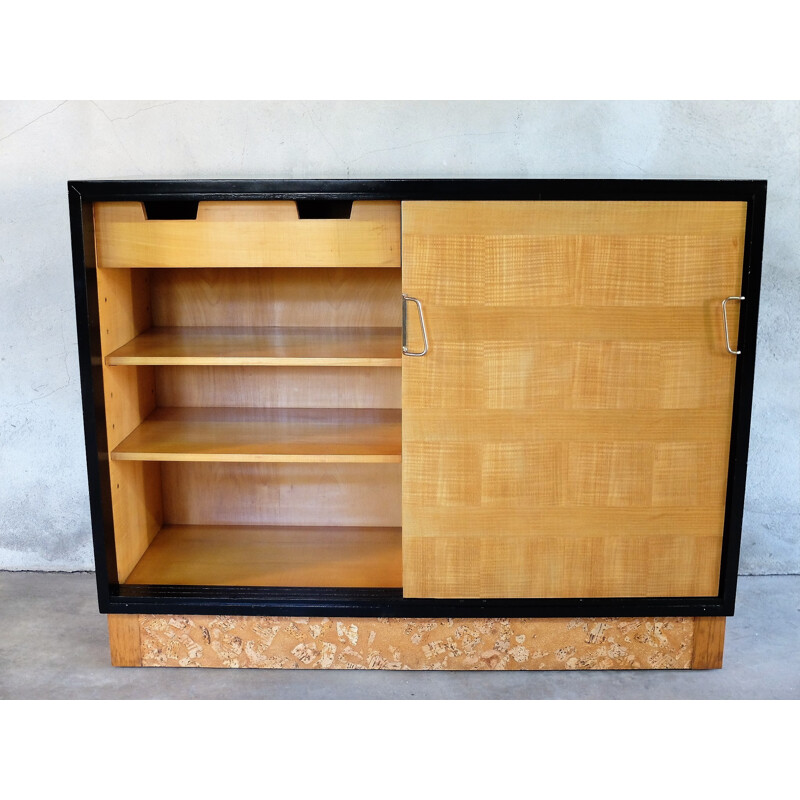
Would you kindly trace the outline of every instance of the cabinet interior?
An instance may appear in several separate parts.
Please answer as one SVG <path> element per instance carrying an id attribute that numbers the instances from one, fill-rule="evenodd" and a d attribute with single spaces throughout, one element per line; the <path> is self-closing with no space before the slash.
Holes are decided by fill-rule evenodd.
<path id="1" fill-rule="evenodd" d="M 141 203 L 97 203 L 95 209 L 99 318 L 117 570 L 120 583 L 255 586 L 397 588 L 401 587 L 401 330 L 400 203 L 354 201 L 349 219 L 299 218 L 294 202 L 200 202 L 196 219 L 147 219 Z"/>
<path id="2" fill-rule="evenodd" d="M 399 592 L 350 594 L 407 600 L 715 597 L 720 591 L 726 556 L 736 359 L 748 206 L 743 201 L 535 201 L 412 200 L 401 202 L 363 201 L 332 205 L 315 197 L 307 201 L 220 201 L 145 208 L 141 202 L 94 202 L 94 274 L 96 278 L 105 432 L 116 569 L 112 584 L 391 589 Z"/>

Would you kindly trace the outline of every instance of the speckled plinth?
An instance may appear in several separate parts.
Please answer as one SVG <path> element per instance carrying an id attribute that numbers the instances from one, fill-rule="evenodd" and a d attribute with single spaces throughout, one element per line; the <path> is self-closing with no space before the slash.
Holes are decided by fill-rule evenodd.
<path id="1" fill-rule="evenodd" d="M 541 619 L 534 618 L 440 619 L 114 615 L 109 617 L 113 664 L 120 666 L 191 666 L 237 668 L 436 670 L 692 669 L 720 667 L 725 618 L 619 618 Z"/>

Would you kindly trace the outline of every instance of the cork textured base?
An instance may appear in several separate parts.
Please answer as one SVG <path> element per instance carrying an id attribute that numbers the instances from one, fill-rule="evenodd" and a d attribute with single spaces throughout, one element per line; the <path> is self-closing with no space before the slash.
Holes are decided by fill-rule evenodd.
<path id="1" fill-rule="evenodd" d="M 141 615 L 108 615 L 112 664 L 120 666 L 312 669 L 455 670 L 593 670 L 616 669 L 702 669 L 722 667 L 725 617 L 615 618 L 552 619 L 548 618 L 449 619 L 189 616 Z"/>

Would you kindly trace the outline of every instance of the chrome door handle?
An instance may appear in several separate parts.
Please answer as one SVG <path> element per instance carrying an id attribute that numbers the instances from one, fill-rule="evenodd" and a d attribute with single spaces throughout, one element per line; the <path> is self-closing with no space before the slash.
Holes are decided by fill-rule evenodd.
<path id="1" fill-rule="evenodd" d="M 428 351 L 428 342 L 423 312 L 421 302 L 416 298 L 403 294 L 402 297 L 403 301 L 402 308 L 402 351 L 404 355 L 416 357 L 424 356 Z M 407 304 L 409 301 L 414 303 L 417 308 L 423 339 L 423 350 L 418 352 L 410 351 L 407 347 Z"/>
<path id="2" fill-rule="evenodd" d="M 725 340 L 727 349 L 730 354 L 735 355 L 741 354 L 741 350 L 733 350 L 730 345 L 728 323 L 727 317 L 726 304 L 731 300 L 745 301 L 745 296 L 731 296 L 722 301 L 722 307 L 724 328 Z"/>

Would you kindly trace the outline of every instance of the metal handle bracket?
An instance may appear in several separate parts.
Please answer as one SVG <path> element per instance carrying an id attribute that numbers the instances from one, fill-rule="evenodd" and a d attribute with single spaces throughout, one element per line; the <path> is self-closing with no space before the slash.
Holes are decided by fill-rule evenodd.
<path id="1" fill-rule="evenodd" d="M 733 350 L 730 344 L 728 323 L 726 306 L 729 301 L 733 300 L 744 301 L 746 297 L 742 296 L 731 296 L 722 301 L 722 307 L 724 328 L 725 340 L 727 349 L 730 354 L 735 355 L 741 354 L 741 350 Z"/>
<path id="2" fill-rule="evenodd" d="M 421 302 L 416 298 L 403 294 L 402 315 L 402 351 L 404 355 L 415 357 L 420 357 L 426 355 L 428 351 L 428 341 L 423 312 Z M 417 308 L 423 339 L 423 349 L 418 352 L 410 351 L 407 347 L 407 304 L 409 301 L 414 303 Z"/>

